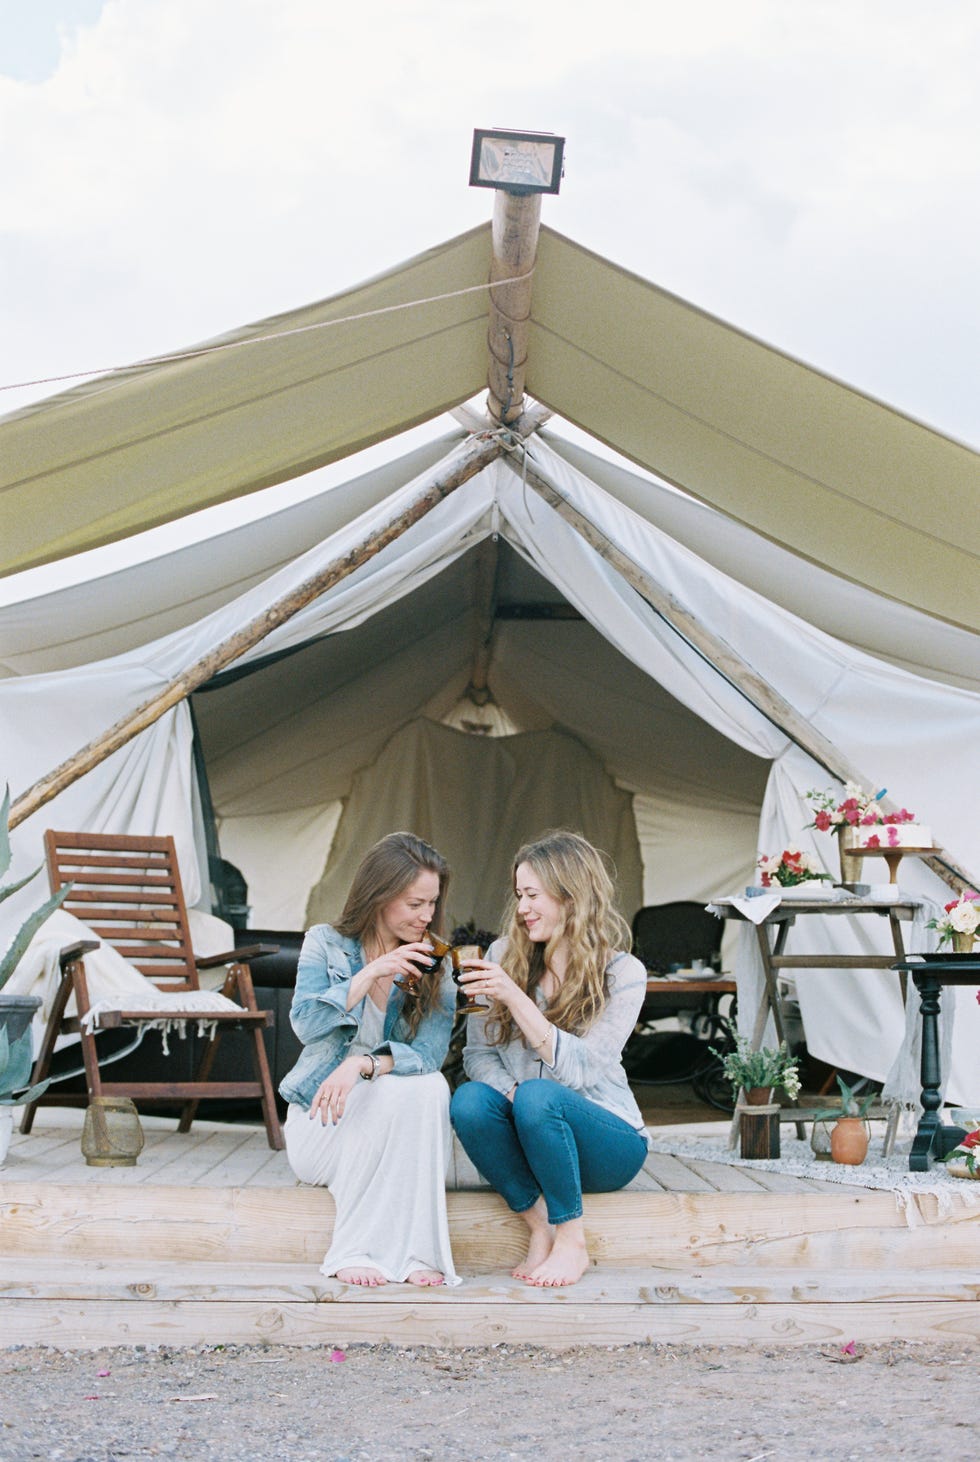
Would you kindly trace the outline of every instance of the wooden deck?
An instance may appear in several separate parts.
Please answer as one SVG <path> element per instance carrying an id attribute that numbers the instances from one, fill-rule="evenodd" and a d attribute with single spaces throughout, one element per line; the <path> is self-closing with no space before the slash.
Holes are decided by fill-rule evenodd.
<path id="1" fill-rule="evenodd" d="M 290 1169 L 285 1153 L 269 1150 L 263 1128 L 199 1122 L 186 1136 L 175 1133 L 173 1120 L 143 1117 L 145 1144 L 135 1168 L 107 1169 L 87 1166 L 80 1150 L 81 1112 L 41 1108 L 34 1131 L 27 1137 L 14 1132 L 7 1165 L 0 1169 L 0 1184 L 30 1182 L 83 1184 L 106 1183 L 128 1187 L 176 1183 L 183 1187 L 302 1187 Z M 666 1154 L 650 1153 L 642 1171 L 625 1192 L 769 1192 L 790 1193 L 843 1191 L 840 1184 L 731 1167 L 720 1163 L 677 1158 Z M 446 1188 L 451 1191 L 487 1190 L 487 1185 L 455 1139 Z"/>
<path id="2" fill-rule="evenodd" d="M 145 1118 L 146 1144 L 136 1168 L 87 1168 L 79 1149 L 80 1114 L 44 1108 L 31 1138 L 15 1134 L 7 1164 L 0 1172 L 0 1332 L 5 1342 L 86 1347 L 117 1343 L 347 1343 L 362 1341 L 444 1345 L 487 1344 L 502 1340 L 558 1345 L 636 1341 L 799 1343 L 857 1339 L 976 1339 L 980 1334 L 980 1281 L 974 1281 L 980 1212 L 964 1201 L 943 1211 L 933 1194 L 912 1196 L 904 1207 L 889 1193 L 654 1153 L 628 1190 L 586 1199 L 586 1224 L 595 1265 L 577 1287 L 541 1292 L 512 1279 L 508 1271 L 522 1256 L 523 1225 L 482 1182 L 457 1146 L 449 1175 L 448 1206 L 454 1253 L 464 1283 L 452 1289 L 418 1290 L 401 1284 L 365 1291 L 319 1275 L 334 1216 L 329 1193 L 296 1183 L 284 1155 L 268 1149 L 263 1129 L 202 1124 L 182 1138 L 169 1120 Z"/>

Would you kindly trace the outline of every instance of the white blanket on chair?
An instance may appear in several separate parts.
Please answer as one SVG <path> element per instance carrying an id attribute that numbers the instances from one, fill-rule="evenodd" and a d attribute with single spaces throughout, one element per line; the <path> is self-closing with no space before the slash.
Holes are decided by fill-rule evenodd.
<path id="1" fill-rule="evenodd" d="M 214 1025 L 207 1015 L 242 1008 L 217 991 L 166 992 L 161 990 L 109 945 L 100 942 L 98 949 L 84 955 L 91 1009 L 84 1018 L 87 1028 L 97 1028 L 101 1014 L 122 1008 L 160 1011 L 160 1019 L 151 1024 L 162 1031 L 165 1052 L 169 1033 L 186 1034 L 186 1019 L 168 1015 L 167 1011 L 194 1012 L 195 1023 L 208 1033 Z M 58 910 L 41 926 L 5 987 L 5 993 L 38 996 L 42 1003 L 32 1025 L 35 1054 L 51 1013 L 60 982 L 59 952 L 68 945 L 97 938 L 85 924 L 63 910 Z M 65 1011 L 69 1017 L 77 1014 L 73 994 Z"/>

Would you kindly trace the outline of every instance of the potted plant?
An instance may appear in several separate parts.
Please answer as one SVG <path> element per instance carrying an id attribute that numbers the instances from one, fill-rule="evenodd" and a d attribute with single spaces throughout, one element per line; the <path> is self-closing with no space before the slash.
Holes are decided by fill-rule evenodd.
<path id="1" fill-rule="evenodd" d="M 869 1140 L 867 1125 L 867 1114 L 877 1095 L 876 1091 L 872 1090 L 859 1099 L 855 1088 L 848 1086 L 838 1074 L 837 1083 L 841 1093 L 841 1105 L 816 1112 L 813 1117 L 813 1123 L 836 1120 L 830 1134 L 831 1156 L 835 1162 L 847 1165 L 860 1165 L 867 1155 Z"/>
<path id="2" fill-rule="evenodd" d="M 13 1125 L 13 1107 L 36 1099 L 51 1083 L 47 1080 L 26 1088 L 23 1082 L 30 1072 L 31 1048 L 29 1041 L 25 1046 L 22 1041 L 15 1059 L 6 1027 L 0 1026 L 0 1166 L 4 1162 L 9 1147 Z M 30 1027 L 29 1017 L 31 1012 L 27 1010 L 25 1025 L 28 1036 Z M 27 1057 L 27 1065 L 25 1071 L 23 1059 L 24 1051 Z"/>
<path id="3" fill-rule="evenodd" d="M 971 953 L 980 923 L 980 894 L 967 888 L 958 899 L 944 905 L 944 915 L 928 920 L 927 927 L 937 930 L 940 945 L 950 942 L 955 953 Z"/>
<path id="4" fill-rule="evenodd" d="M 776 1049 L 765 1047 L 753 1051 L 747 1038 L 739 1034 L 731 1020 L 724 1020 L 723 1024 L 732 1042 L 731 1048 L 726 1050 L 709 1049 L 721 1061 L 723 1074 L 732 1086 L 736 1100 L 740 1089 L 745 1092 L 745 1102 L 750 1105 L 769 1104 L 775 1087 L 781 1087 L 791 1099 L 795 1099 L 800 1090 L 799 1065 L 798 1059 L 790 1054 L 784 1042 Z"/>
<path id="5" fill-rule="evenodd" d="M 0 1161 L 5 1155 L 12 1125 L 12 1114 L 6 1109 L 33 1099 L 48 1083 L 36 1088 L 27 1089 L 33 1057 L 30 1022 L 41 1003 L 39 997 L 6 993 L 3 988 L 15 971 L 30 941 L 41 925 L 61 903 L 68 892 L 66 887 L 50 897 L 24 921 L 0 961 Z M 7 873 L 11 860 L 9 833 L 9 788 L 7 788 L 0 813 L 0 877 Z M 0 902 L 5 901 L 24 887 L 40 872 L 40 867 L 18 882 L 0 887 Z"/>

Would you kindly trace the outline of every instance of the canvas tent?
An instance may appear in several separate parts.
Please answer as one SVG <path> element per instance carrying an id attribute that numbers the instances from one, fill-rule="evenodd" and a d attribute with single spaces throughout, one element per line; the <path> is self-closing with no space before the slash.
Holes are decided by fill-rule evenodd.
<path id="1" fill-rule="evenodd" d="M 980 722 L 975 581 L 962 571 L 966 534 L 936 524 L 934 483 L 965 509 L 977 481 L 977 456 L 545 232 L 536 273 L 528 383 L 538 397 L 703 499 L 702 503 L 542 431 L 498 456 L 371 560 L 270 633 L 193 698 L 225 854 L 246 871 L 253 900 L 292 919 L 328 908 L 362 839 L 409 817 L 439 840 L 456 866 L 456 915 L 493 922 L 515 836 L 548 822 L 578 821 L 617 857 L 630 905 L 720 893 L 748 881 L 756 852 L 807 837 L 832 862 L 827 840 L 802 832 L 804 790 L 829 784 L 828 774 L 664 619 L 534 487 L 544 482 L 592 526 L 597 542 L 613 544 L 879 785 L 921 814 L 962 867 L 980 867 L 980 831 L 963 803 Z M 0 423 L 13 526 L 8 565 L 40 561 L 322 463 L 474 394 L 486 317 L 470 290 L 487 270 L 487 238 L 478 230 L 339 300 L 237 334 L 237 341 L 439 294 L 436 304 L 131 373 L 60 397 Z M 289 511 L 143 567 L 0 613 L 5 773 L 17 794 L 319 568 L 371 537 L 468 446 L 462 432 Z M 207 900 L 207 865 L 186 701 L 17 828 L 17 865 L 26 869 L 46 825 L 175 832 L 191 899 Z M 801 979 L 800 996 L 811 1050 L 845 1067 L 883 1078 L 901 1036 L 902 1016 L 892 978 L 845 973 Z M 485 629 L 487 574 L 496 588 L 488 677 L 499 717 L 520 732 L 514 742 L 467 732 L 460 706 Z M 954 1092 L 967 1101 L 980 1012 L 961 1001 Z M 945 891 L 930 870 L 912 864 L 902 881 L 935 898 Z M 851 936 L 878 949 L 878 930 Z"/>

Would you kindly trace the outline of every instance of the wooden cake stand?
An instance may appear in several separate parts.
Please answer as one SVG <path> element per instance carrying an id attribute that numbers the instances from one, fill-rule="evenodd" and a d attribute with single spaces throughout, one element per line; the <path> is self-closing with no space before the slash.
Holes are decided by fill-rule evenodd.
<path id="1" fill-rule="evenodd" d="M 882 847 L 873 848 L 861 847 L 847 850 L 854 856 L 859 858 L 879 856 L 884 857 L 889 871 L 889 883 L 897 886 L 897 875 L 899 866 L 903 856 L 927 856 L 939 854 L 944 850 L 939 846 L 921 847 L 902 846 L 898 847 Z"/>

